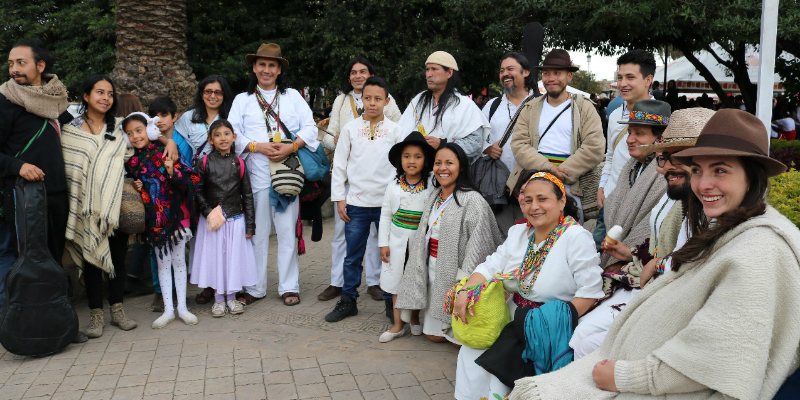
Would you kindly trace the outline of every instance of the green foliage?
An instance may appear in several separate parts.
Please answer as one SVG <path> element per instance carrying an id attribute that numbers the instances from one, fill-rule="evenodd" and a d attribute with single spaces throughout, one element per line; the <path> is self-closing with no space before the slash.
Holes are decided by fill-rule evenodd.
<path id="1" fill-rule="evenodd" d="M 86 76 L 96 73 L 110 74 L 115 63 L 114 2 L 110 0 L 77 1 L 73 0 L 44 0 L 42 1 L 18 2 L 12 6 L 0 7 L 0 48 L 6 55 L 14 43 L 26 38 L 38 38 L 44 40 L 48 48 L 55 57 L 54 70 L 68 88 L 71 100 L 77 99 L 81 91 L 81 85 Z"/>
<path id="2" fill-rule="evenodd" d="M 573 74 L 573 79 L 570 85 L 580 90 L 590 93 L 598 94 L 603 91 L 603 85 L 599 82 L 595 80 L 595 75 L 593 74 L 589 75 L 586 70 L 579 70 Z M 587 89 L 587 81 L 589 81 L 589 86 Z"/>
<path id="3" fill-rule="evenodd" d="M 795 152 L 800 154 L 800 141 L 794 140 L 783 140 L 771 139 L 770 142 L 770 150 L 775 151 L 782 150 L 788 148 L 793 149 Z"/>
<path id="4" fill-rule="evenodd" d="M 769 204 L 790 220 L 800 228 L 800 171 L 793 169 L 770 179 L 770 184 L 767 198 Z"/>

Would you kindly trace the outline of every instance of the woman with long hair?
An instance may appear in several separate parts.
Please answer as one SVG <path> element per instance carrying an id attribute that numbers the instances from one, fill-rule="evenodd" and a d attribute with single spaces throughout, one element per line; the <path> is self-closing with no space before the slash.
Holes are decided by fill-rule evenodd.
<path id="1" fill-rule="evenodd" d="M 235 95 L 226 80 L 222 76 L 214 74 L 205 78 L 199 83 L 194 98 L 192 108 L 184 113 L 175 124 L 175 129 L 190 145 L 195 154 L 202 155 L 210 153 L 212 148 L 208 141 L 208 129 L 211 124 L 218 119 L 227 119 Z"/>
<path id="2" fill-rule="evenodd" d="M 800 319 L 794 317 L 800 307 L 800 232 L 795 225 L 765 202 L 770 177 L 780 174 L 787 167 L 768 156 L 766 129 L 758 118 L 742 110 L 724 109 L 717 112 L 702 129 L 695 147 L 671 155 L 692 168 L 691 186 L 694 195 L 689 202 L 687 216 L 691 237 L 681 249 L 672 254 L 672 269 L 642 290 L 616 318 L 605 341 L 598 350 L 554 373 L 518 380 L 510 399 L 634 398 L 699 399 L 718 398 L 771 399 L 800 363 Z"/>
<path id="3" fill-rule="evenodd" d="M 435 188 L 427 199 L 418 229 L 409 243 L 409 257 L 401 280 L 398 286 L 395 308 L 402 310 L 424 310 L 423 333 L 433 342 L 450 342 L 460 344 L 452 335 L 451 316 L 445 313 L 442 307 L 446 292 L 459 280 L 472 274 L 476 266 L 485 260 L 487 256 L 495 251 L 502 238 L 491 210 L 481 194 L 474 187 L 468 175 L 469 162 L 466 154 L 458 144 L 448 142 L 441 145 L 435 154 L 433 166 L 434 179 L 432 183 Z M 410 313 L 403 313 L 402 318 L 406 323 Z"/>

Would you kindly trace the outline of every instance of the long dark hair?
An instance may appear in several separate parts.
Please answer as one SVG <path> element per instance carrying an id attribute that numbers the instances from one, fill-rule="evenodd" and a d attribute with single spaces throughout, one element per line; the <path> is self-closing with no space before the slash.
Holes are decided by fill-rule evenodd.
<path id="1" fill-rule="evenodd" d="M 288 89 L 288 83 L 285 77 L 286 72 L 281 63 L 281 72 L 276 79 L 276 84 L 278 91 L 282 94 L 286 94 L 286 90 Z M 247 87 L 247 93 L 250 94 L 254 93 L 258 83 L 258 80 L 254 72 L 252 72 L 252 66 L 257 62 L 259 58 L 256 58 L 251 65 L 251 70 L 249 74 L 249 79 Z"/>
<path id="2" fill-rule="evenodd" d="M 405 174 L 405 172 L 402 167 L 402 154 L 405 149 L 410 146 L 415 146 L 420 148 L 424 157 L 423 168 L 422 166 L 421 173 L 423 189 L 428 187 L 428 178 L 432 172 L 432 168 L 434 160 L 430 159 L 425 152 L 420 144 L 412 143 L 408 143 L 401 149 L 400 154 L 400 160 L 399 164 L 396 168 L 396 177 L 399 183 L 399 178 Z"/>
<path id="3" fill-rule="evenodd" d="M 54 69 L 54 58 L 47 49 L 45 43 L 41 40 L 33 38 L 29 38 L 16 42 L 12 48 L 23 47 L 30 47 L 35 63 L 42 61 L 45 63 L 45 67 L 41 75 L 52 74 Z"/>
<path id="4" fill-rule="evenodd" d="M 579 211 L 577 202 L 572 195 L 566 195 L 566 202 L 563 214 L 566 216 L 570 216 L 577 221 L 579 220 Z M 548 171 L 525 171 L 521 174 L 517 185 L 516 192 L 522 193 L 521 187 L 530 180 L 530 177 L 537 172 L 550 172 Z M 565 196 L 557 185 L 551 181 L 540 177 L 531 179 L 535 181 L 541 181 L 549 183 L 558 201 L 559 201 Z"/>
<path id="5" fill-rule="evenodd" d="M 452 105 L 454 106 L 459 104 L 460 100 L 456 94 L 460 92 L 461 84 L 460 76 L 458 70 L 453 70 L 453 74 L 448 81 L 446 86 L 439 98 L 437 114 L 435 118 L 435 123 L 431 131 L 435 130 L 440 123 L 447 108 L 448 108 Z M 426 89 L 422 94 L 418 105 L 422 108 L 416 111 L 420 114 L 425 112 L 428 108 L 432 106 L 433 97 L 433 93 L 430 89 Z M 450 68 L 442 66 L 446 72 L 450 70 Z M 412 105 L 416 108 L 417 105 Z"/>
<path id="6" fill-rule="evenodd" d="M 366 58 L 360 56 L 353 59 L 348 63 L 347 67 L 343 76 L 341 89 L 343 94 L 347 94 L 354 89 L 351 84 L 349 79 L 351 70 L 356 63 L 360 63 L 366 66 L 370 75 L 377 75 L 376 69 L 374 67 Z"/>
<path id="7" fill-rule="evenodd" d="M 437 149 L 436 153 L 446 149 L 455 153 L 459 162 L 459 172 L 456 181 L 456 186 L 453 192 L 453 196 L 457 205 L 461 206 L 456 193 L 460 191 L 466 192 L 473 191 L 478 191 L 471 179 L 469 175 L 469 168 L 470 164 L 467 156 L 463 149 L 457 144 L 450 142 L 445 142 Z M 432 185 L 436 188 L 440 187 L 438 180 L 434 179 Z"/>
<path id="8" fill-rule="evenodd" d="M 223 101 L 219 108 L 219 119 L 226 119 L 227 117 L 233 102 L 234 94 L 230 86 L 223 76 L 212 74 L 203 79 L 198 85 L 197 93 L 195 94 L 192 108 L 194 113 L 191 119 L 191 123 L 205 123 L 208 117 L 208 113 L 203 98 L 203 91 L 205 90 L 206 86 L 212 83 L 219 83 L 223 92 Z"/>
<path id="9" fill-rule="evenodd" d="M 528 77 L 524 79 L 525 89 L 529 90 L 534 87 L 537 76 L 531 69 L 530 63 L 528 59 L 523 54 L 516 52 L 508 52 L 501 58 L 499 68 L 503 61 L 508 58 L 512 58 L 517 61 L 522 69 L 531 72 Z"/>
<path id="10" fill-rule="evenodd" d="M 116 87 L 112 80 L 107 76 L 99 74 L 89 76 L 84 82 L 83 87 L 83 94 L 89 96 L 95 85 L 100 81 L 107 81 L 112 87 L 112 98 L 113 100 L 112 105 L 109 110 L 105 113 L 104 118 L 106 125 L 106 130 L 109 135 L 113 134 L 115 122 L 115 117 L 118 105 Z M 81 97 L 81 101 L 80 114 L 84 115 L 87 111 L 88 107 L 88 101 L 83 97 Z"/>
<path id="11" fill-rule="evenodd" d="M 120 117 L 124 118 L 134 112 L 143 112 L 143 108 L 140 101 L 136 95 L 129 93 L 120 93 L 117 97 L 118 104 L 117 111 L 115 114 L 116 117 Z"/>
<path id="12" fill-rule="evenodd" d="M 766 202 L 764 197 L 768 187 L 769 180 L 765 168 L 758 162 L 746 157 L 739 157 L 749 182 L 749 188 L 741 204 L 736 209 L 727 212 L 717 217 L 715 223 L 711 225 L 704 213 L 702 203 L 696 195 L 689 196 L 687 216 L 691 237 L 681 249 L 672 254 L 672 270 L 678 271 L 683 264 L 693 262 L 708 256 L 713 249 L 714 245 L 719 238 L 740 224 L 751 218 L 764 214 L 766 210 Z"/>

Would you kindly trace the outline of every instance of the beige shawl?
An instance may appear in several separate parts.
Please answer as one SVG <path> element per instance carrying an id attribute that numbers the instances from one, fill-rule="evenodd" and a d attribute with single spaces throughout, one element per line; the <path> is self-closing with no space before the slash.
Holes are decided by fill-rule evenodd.
<path id="1" fill-rule="evenodd" d="M 518 380 L 509 400 L 578 399 L 653 399 L 682 400 L 705 399 L 771 399 L 785 380 L 800 364 L 800 315 L 800 230 L 770 206 L 766 214 L 746 221 L 720 238 L 707 259 L 684 265 L 678 272 L 670 271 L 644 288 L 615 319 L 606 339 L 598 350 L 555 372 Z M 620 393 L 607 392 L 597 388 L 592 378 L 592 371 L 596 363 L 604 359 L 616 360 L 615 381 Z"/>
<path id="2" fill-rule="evenodd" d="M 25 108 L 27 112 L 48 119 L 56 119 L 68 108 L 69 104 L 67 98 L 67 90 L 55 74 L 42 75 L 43 84 L 39 86 L 19 85 L 12 79 L 0 85 L 0 94 L 4 95 L 9 101 Z"/>
<path id="3" fill-rule="evenodd" d="M 110 254 L 108 239 L 118 227 L 124 174 L 124 157 L 126 150 L 126 143 L 119 128 L 114 133 L 115 140 L 109 140 L 104 137 L 105 130 L 99 135 L 93 135 L 81 130 L 82 117 L 63 127 L 62 145 L 70 203 L 66 234 L 67 248 L 74 262 L 82 268 L 84 261 L 103 270 L 113 277 L 114 269 Z"/>
<path id="4" fill-rule="evenodd" d="M 609 229 L 615 225 L 619 225 L 624 229 L 620 239 L 626 246 L 633 247 L 641 243 L 650 236 L 649 216 L 651 211 L 666 192 L 667 184 L 662 175 L 657 172 L 655 159 L 649 163 L 636 180 L 633 186 L 629 186 L 628 177 L 629 172 L 633 169 L 638 160 L 631 158 L 624 166 L 621 172 L 617 186 L 608 198 L 604 207 L 604 217 L 605 225 Z M 618 261 L 604 253 L 601 256 L 601 266 L 605 267 Z"/>

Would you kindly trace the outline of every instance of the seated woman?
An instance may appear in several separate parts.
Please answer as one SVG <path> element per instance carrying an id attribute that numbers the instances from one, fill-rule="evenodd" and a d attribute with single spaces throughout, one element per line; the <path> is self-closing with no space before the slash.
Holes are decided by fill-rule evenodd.
<path id="1" fill-rule="evenodd" d="M 694 196 L 690 197 L 687 216 L 692 236 L 682 248 L 673 254 L 671 270 L 644 288 L 615 320 L 605 341 L 598 350 L 553 373 L 518 380 L 509 399 L 607 399 L 616 398 L 705 399 L 714 398 L 771 399 L 786 378 L 800 366 L 800 319 L 795 317 L 800 306 L 800 230 L 764 201 L 769 178 L 785 171 L 785 165 L 768 157 L 767 132 L 762 122 L 749 113 L 725 108 L 717 112 L 702 129 L 695 147 L 675 154 L 679 161 L 692 167 L 691 185 Z"/>
<path id="2" fill-rule="evenodd" d="M 475 270 L 464 287 L 478 285 L 500 274 L 504 274 L 523 267 L 518 280 L 503 280 L 505 291 L 511 295 L 508 303 L 512 317 L 517 306 L 531 305 L 536 308 L 547 302 L 558 300 L 572 303 L 579 316 L 585 314 L 599 298 L 603 297 L 600 261 L 594 245 L 592 234 L 576 223 L 578 211 L 575 200 L 566 194 L 563 182 L 549 172 L 539 172 L 532 175 L 522 188 L 519 203 L 528 223 L 515 225 L 509 230 L 507 240 Z M 455 397 L 459 400 L 502 397 L 510 392 L 509 388 L 474 361 L 485 351 L 462 346 L 459 352 L 456 377 Z M 475 310 L 467 310 L 467 293 L 462 291 L 457 296 L 454 315 L 467 325 Z"/>
<path id="3" fill-rule="evenodd" d="M 480 193 L 473 186 L 468 175 L 469 161 L 463 150 L 456 143 L 447 143 L 440 146 L 435 154 L 433 170 L 434 176 L 433 185 L 435 189 L 425 202 L 425 208 L 418 229 L 410 241 L 408 260 L 398 290 L 395 308 L 402 310 L 424 310 L 423 333 L 433 342 L 450 342 L 459 344 L 452 334 L 451 316 L 445 313 L 442 306 L 447 291 L 462 278 L 470 275 L 476 266 L 495 250 L 501 242 L 501 236 L 491 209 Z M 400 317 L 406 322 L 410 322 L 410 313 L 403 312 Z"/>

